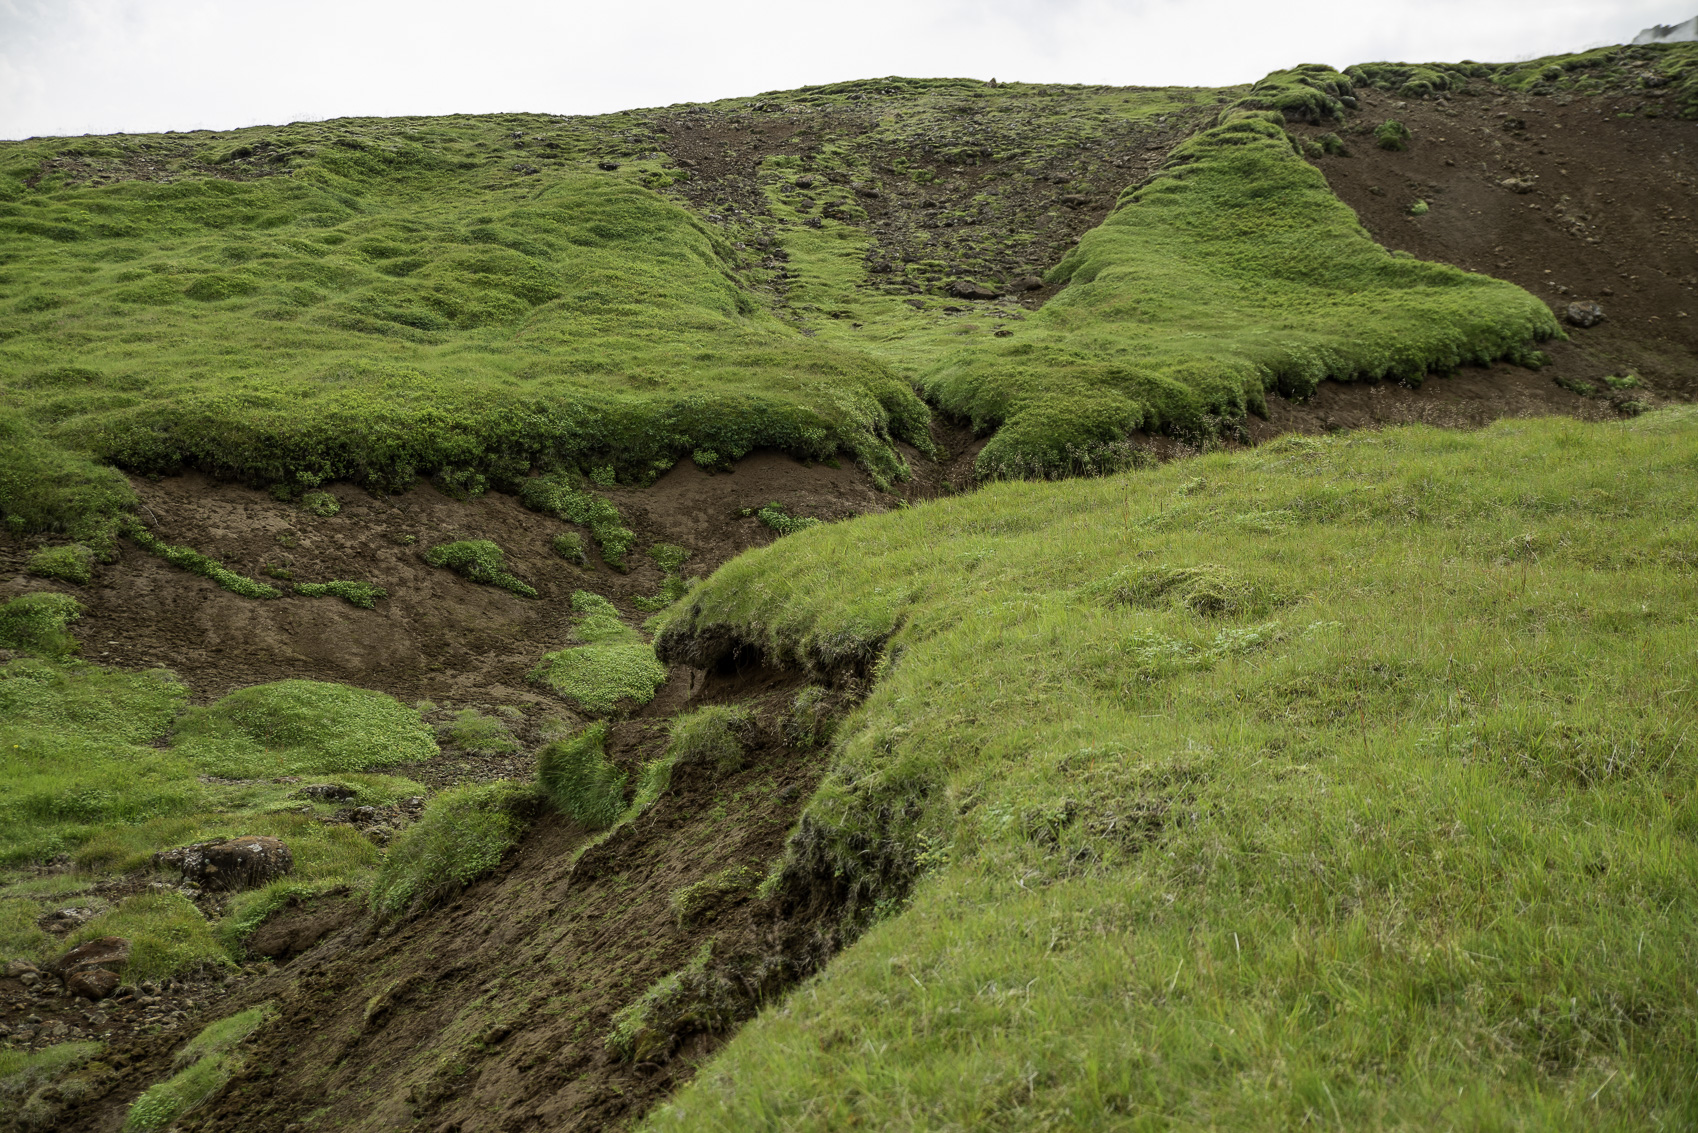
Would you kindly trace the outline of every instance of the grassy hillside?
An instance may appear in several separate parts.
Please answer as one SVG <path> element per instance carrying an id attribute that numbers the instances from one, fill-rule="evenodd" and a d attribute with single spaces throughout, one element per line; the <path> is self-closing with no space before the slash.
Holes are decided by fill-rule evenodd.
<path id="1" fill-rule="evenodd" d="M 132 168 L 168 140 L 140 137 L 0 146 L 0 383 L 0 416 L 60 447 L 141 472 L 190 467 L 297 491 L 340 478 L 398 490 L 427 474 L 461 490 L 514 481 L 532 467 L 604 468 L 639 483 L 699 449 L 730 460 L 762 444 L 812 458 L 847 450 L 881 478 L 902 474 L 892 435 L 926 446 L 926 411 L 908 387 L 870 360 L 813 342 L 772 318 L 733 277 L 735 251 L 701 221 L 644 186 L 667 181 L 652 163 L 602 171 L 558 119 L 315 123 L 195 138 L 195 163 L 149 180 Z M 527 133 L 539 164 L 515 163 L 488 148 L 513 133 Z M 113 179 L 60 168 L 65 152 L 110 162 Z M 35 526 L 28 504 L 0 503 Z M 595 140 L 604 147 L 617 137 L 605 122 Z"/>
<path id="2" fill-rule="evenodd" d="M 1697 1059 L 1692 948 L 1698 928 L 1692 624 L 1698 613 L 1697 524 L 1688 487 L 1698 463 L 1698 416 L 1681 410 L 1604 428 L 1559 421 L 1503 424 L 1471 436 L 1421 429 L 1323 439 L 1294 438 L 1120 478 L 993 487 L 947 502 L 799 533 L 732 562 L 695 591 L 668 635 L 733 633 L 798 666 L 877 654 L 878 686 L 842 732 L 837 764 L 792 842 L 792 869 L 837 872 L 874 927 L 822 977 L 744 1030 L 715 1064 L 649 1123 L 653 1129 L 1232 1127 L 1642 1128 L 1691 1124 Z M 891 878 L 917 877 L 908 907 L 893 915 Z"/>

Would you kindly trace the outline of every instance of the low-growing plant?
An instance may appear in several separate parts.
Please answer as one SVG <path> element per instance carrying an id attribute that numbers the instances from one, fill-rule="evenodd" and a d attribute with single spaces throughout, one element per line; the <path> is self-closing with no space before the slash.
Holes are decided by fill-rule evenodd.
<path id="1" fill-rule="evenodd" d="M 820 525 L 821 521 L 812 517 L 788 515 L 777 501 L 756 509 L 747 509 L 740 514 L 753 516 L 766 526 L 783 536 Z"/>
<path id="2" fill-rule="evenodd" d="M 785 725 L 786 734 L 793 742 L 806 746 L 828 743 L 835 727 L 830 712 L 830 694 L 828 689 L 818 685 L 809 685 L 798 692 L 793 700 L 789 717 Z"/>
<path id="3" fill-rule="evenodd" d="M 36 1049 L 0 1049 L 0 1121 L 9 1121 L 20 1129 L 46 1129 L 60 1109 L 44 1093 L 91 1060 L 102 1048 L 98 1042 L 68 1042 Z"/>
<path id="4" fill-rule="evenodd" d="M 1430 210 L 1428 203 L 1424 200 L 1418 199 L 1410 205 L 1408 212 L 1413 216 L 1422 216 L 1427 214 Z"/>
<path id="5" fill-rule="evenodd" d="M 29 558 L 26 569 L 32 575 L 84 585 L 91 581 L 96 556 L 90 547 L 79 544 L 72 544 L 41 549 Z"/>
<path id="6" fill-rule="evenodd" d="M 565 532 L 555 535 L 551 541 L 551 547 L 560 557 L 576 566 L 583 567 L 588 565 L 588 558 L 581 536 L 575 532 Z"/>
<path id="7" fill-rule="evenodd" d="M 714 956 L 713 940 L 703 944 L 687 965 L 655 982 L 635 1001 L 615 1014 L 605 1046 L 616 1056 L 626 1061 L 647 1062 L 664 1056 L 684 1033 L 691 1031 L 717 1031 L 727 1028 L 736 1020 L 738 1003 L 736 991 L 711 967 Z"/>
<path id="8" fill-rule="evenodd" d="M 311 597 L 329 596 L 338 597 L 359 608 L 374 609 L 376 601 L 387 597 L 387 591 L 370 582 L 338 580 L 320 583 L 299 583 L 294 586 L 295 593 Z"/>
<path id="9" fill-rule="evenodd" d="M 1412 136 L 1407 126 L 1395 119 L 1388 119 L 1375 129 L 1374 134 L 1376 145 L 1382 149 L 1392 151 L 1402 151 L 1407 149 Z"/>
<path id="10" fill-rule="evenodd" d="M 230 570 L 221 563 L 189 547 L 171 545 L 157 538 L 135 521 L 126 523 L 123 533 L 140 548 L 158 556 L 175 566 L 206 578 L 222 588 L 247 598 L 266 599 L 281 597 L 281 591 Z"/>
<path id="11" fill-rule="evenodd" d="M 588 528 L 601 550 L 603 560 L 621 573 L 626 569 L 624 558 L 636 541 L 636 534 L 623 525 L 617 508 L 603 496 L 577 487 L 572 476 L 562 471 L 525 479 L 520 488 L 520 499 L 527 507 Z"/>
<path id="12" fill-rule="evenodd" d="M 669 544 L 656 544 L 649 549 L 648 553 L 665 572 L 660 594 L 635 598 L 632 603 L 640 609 L 649 612 L 662 610 L 671 605 L 687 593 L 688 587 L 679 570 L 692 553 L 685 548 Z"/>
<path id="13" fill-rule="evenodd" d="M 1632 372 L 1621 375 L 1607 375 L 1602 379 L 1608 387 L 1615 390 L 1622 390 L 1639 388 L 1642 384 L 1640 377 Z"/>
<path id="14" fill-rule="evenodd" d="M 620 620 L 616 608 L 602 596 L 581 590 L 574 593 L 572 603 L 579 616 L 573 632 L 585 644 L 545 654 L 530 675 L 531 679 L 548 685 L 589 713 L 604 714 L 614 711 L 623 700 L 640 705 L 648 702 L 666 678 L 666 669 L 656 659 L 652 646 Z"/>
<path id="15" fill-rule="evenodd" d="M 169 1078 L 150 1087 L 130 1106 L 123 1129 L 127 1131 L 149 1131 L 167 1128 L 222 1087 L 243 1064 L 233 1051 L 277 1013 L 275 1007 L 267 1002 L 209 1025 L 174 1055 L 174 1065 L 180 1068 Z"/>
<path id="16" fill-rule="evenodd" d="M 435 739 L 416 711 L 384 693 L 333 683 L 288 679 L 238 690 L 207 706 L 188 710 L 178 724 L 172 747 L 210 774 L 231 778 L 352 772 L 429 759 L 439 754 Z"/>
<path id="17" fill-rule="evenodd" d="M 71 596 L 55 592 L 37 592 L 17 596 L 0 607 L 0 646 L 48 656 L 63 656 L 77 651 L 77 643 L 68 630 L 69 623 L 82 615 L 82 605 Z"/>
<path id="18" fill-rule="evenodd" d="M 1105 584 L 1112 600 L 1132 606 L 1155 608 L 1172 605 L 1202 616 L 1241 616 L 1260 613 L 1280 603 L 1281 597 L 1274 589 L 1233 569 L 1213 564 L 1186 567 L 1137 567 L 1117 573 Z"/>
<path id="19" fill-rule="evenodd" d="M 753 714 L 747 707 L 734 705 L 710 705 L 674 718 L 669 729 L 668 757 L 676 764 L 709 763 L 722 773 L 734 772 L 742 767 L 745 754 L 744 738 L 753 722 Z"/>
<path id="20" fill-rule="evenodd" d="M 445 567 L 473 582 L 496 586 L 524 597 L 537 598 L 535 589 L 507 571 L 504 554 L 497 544 L 489 540 L 465 540 L 432 546 L 425 554 L 426 561 L 435 566 Z"/>
<path id="21" fill-rule="evenodd" d="M 520 749 L 508 725 L 497 717 L 484 715 L 475 709 L 464 709 L 440 729 L 445 738 L 463 750 L 481 754 L 509 754 Z"/>
<path id="22" fill-rule="evenodd" d="M 302 495 L 299 502 L 302 509 L 315 516 L 322 518 L 332 517 L 339 513 L 341 505 L 334 495 L 323 491 L 309 491 Z"/>
<path id="23" fill-rule="evenodd" d="M 679 929 L 687 929 L 706 907 L 726 897 L 754 890 L 761 882 L 761 875 L 755 870 L 746 866 L 735 866 L 724 869 L 674 891 L 671 895 L 669 904 Z"/>
<path id="24" fill-rule="evenodd" d="M 495 867 L 522 836 L 538 800 L 536 789 L 529 784 L 501 781 L 448 789 L 432 799 L 417 822 L 405 829 L 390 846 L 371 889 L 371 906 L 378 915 L 389 918 L 413 915 L 447 899 Z"/>
<path id="25" fill-rule="evenodd" d="M 538 753 L 537 776 L 540 786 L 558 811 L 589 829 L 603 829 L 614 824 L 626 808 L 624 793 L 627 775 L 606 759 L 605 748 L 608 726 L 599 722 L 586 727 L 576 735 L 550 743 Z"/>

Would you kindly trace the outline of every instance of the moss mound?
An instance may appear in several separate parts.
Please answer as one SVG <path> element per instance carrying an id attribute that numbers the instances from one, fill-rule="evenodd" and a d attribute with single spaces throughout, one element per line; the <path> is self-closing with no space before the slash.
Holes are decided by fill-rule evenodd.
<path id="1" fill-rule="evenodd" d="M 439 754 L 435 739 L 416 711 L 381 693 L 338 684 L 301 680 L 288 680 L 239 690 L 206 707 L 188 710 L 177 726 L 173 748 L 210 774 L 226 778 L 318 774 L 368 770 L 427 759 Z"/>

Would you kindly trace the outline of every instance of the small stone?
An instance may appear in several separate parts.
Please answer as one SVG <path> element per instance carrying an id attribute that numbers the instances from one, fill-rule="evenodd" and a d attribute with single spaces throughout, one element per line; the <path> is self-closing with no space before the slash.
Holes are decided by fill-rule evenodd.
<path id="1" fill-rule="evenodd" d="M 1605 315 L 1601 306 L 1594 302 L 1576 302 L 1568 305 L 1564 313 L 1566 321 L 1575 326 L 1583 328 L 1589 328 L 1597 325 L 1605 320 Z"/>
<path id="2" fill-rule="evenodd" d="M 1021 278 L 1016 285 L 1016 289 L 1020 291 L 1033 291 L 1042 289 L 1044 283 L 1042 279 L 1034 274 Z"/>
<path id="3" fill-rule="evenodd" d="M 1090 204 L 1090 198 L 1084 195 L 1078 194 L 1064 194 L 1059 197 L 1059 203 L 1066 207 L 1076 209 Z"/>
<path id="4" fill-rule="evenodd" d="M 71 972 L 66 978 L 66 988 L 71 994 L 83 997 L 91 1001 L 99 1001 L 111 995 L 119 987 L 120 978 L 116 973 L 100 968 L 86 968 Z"/>
<path id="5" fill-rule="evenodd" d="M 17 959 L 7 963 L 1 974 L 6 978 L 17 979 L 28 973 L 38 973 L 39 969 L 35 964 L 27 960 Z"/>
<path id="6" fill-rule="evenodd" d="M 64 975 L 80 970 L 98 968 L 117 973 L 127 964 L 130 954 L 130 941 L 120 937 L 103 937 L 80 944 L 63 955 L 51 965 L 53 970 Z"/>
<path id="7" fill-rule="evenodd" d="M 598 168 L 604 171 L 617 171 L 620 167 L 620 163 L 609 161 L 603 161 L 598 164 Z"/>
<path id="8" fill-rule="evenodd" d="M 31 971 L 24 973 L 18 977 L 20 982 L 26 987 L 35 987 L 41 979 L 40 973 Z"/>
<path id="9" fill-rule="evenodd" d="M 957 280 L 948 285 L 948 294 L 954 298 L 974 300 L 989 300 L 998 298 L 998 292 L 973 282 L 964 280 Z"/>
<path id="10" fill-rule="evenodd" d="M 339 801 L 353 798 L 357 795 L 353 789 L 339 784 L 312 784 L 298 789 L 295 793 L 302 797 L 324 801 Z"/>

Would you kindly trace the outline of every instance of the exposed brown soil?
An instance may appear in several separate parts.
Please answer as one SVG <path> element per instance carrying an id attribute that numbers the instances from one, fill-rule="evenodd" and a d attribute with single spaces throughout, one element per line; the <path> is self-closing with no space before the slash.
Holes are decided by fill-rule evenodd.
<path id="1" fill-rule="evenodd" d="M 1500 417 L 1557 413 L 1592 418 L 1612 417 L 1626 401 L 1688 400 L 1698 394 L 1698 188 L 1698 122 L 1640 116 L 1641 96 L 1547 97 L 1513 94 L 1476 82 L 1468 93 L 1439 101 L 1409 101 L 1367 89 L 1344 137 L 1348 154 L 1317 159 L 1333 190 L 1353 209 L 1376 240 L 1390 248 L 1512 281 L 1547 301 L 1560 317 L 1570 303 L 1588 301 L 1602 305 L 1607 319 L 1595 328 L 1566 327 L 1571 340 L 1546 347 L 1553 363 L 1536 374 L 1504 365 L 1427 381 L 1419 390 L 1329 383 L 1306 405 L 1274 404 L 1268 422 L 1251 427 L 1257 440 L 1284 431 L 1417 422 L 1473 428 Z M 1414 134 L 1407 152 L 1381 150 L 1368 131 L 1389 117 L 1403 122 Z M 1632 373 L 1645 382 L 1641 390 L 1611 391 L 1602 379 Z M 1341 127 L 1292 125 L 1292 131 L 1310 138 Z M 1410 215 L 1417 199 L 1430 205 L 1426 215 Z M 1582 397 L 1558 383 L 1598 391 Z"/>
<path id="2" fill-rule="evenodd" d="M 765 975 L 738 994 L 722 1018 L 732 1022 L 811 969 L 819 954 L 806 925 L 744 887 L 711 898 L 681 924 L 671 903 L 678 889 L 735 866 L 764 875 L 823 769 L 824 753 L 788 740 L 784 723 L 796 686 L 794 679 L 760 669 L 743 673 L 697 673 L 680 683 L 676 700 L 616 726 L 609 756 L 629 770 L 658 755 L 665 742 L 665 717 L 683 707 L 684 689 L 697 687 L 689 704 L 734 699 L 758 712 L 744 768 L 729 773 L 698 764 L 677 767 L 667 793 L 632 825 L 581 852 L 589 833 L 552 815 L 540 818 L 522 846 L 499 870 L 430 915 L 378 930 L 345 900 L 321 899 L 274 920 L 255 938 L 255 947 L 293 960 L 260 975 L 170 1035 L 116 1040 L 104 1059 L 103 1094 L 64 1111 L 60 1129 L 116 1130 L 136 1092 L 166 1074 L 171 1049 L 203 1023 L 252 1003 L 273 1000 L 282 1012 L 246 1050 L 246 1068 L 209 1106 L 181 1120 L 181 1128 L 262 1133 L 285 1130 L 311 1113 L 318 1128 L 382 1129 L 419 1122 L 433 1130 L 601 1128 L 630 1119 L 672 1090 L 728 1036 L 723 1026 L 684 1027 L 642 1063 L 624 1061 L 606 1047 L 612 1016 L 711 942 L 716 965 Z"/>

